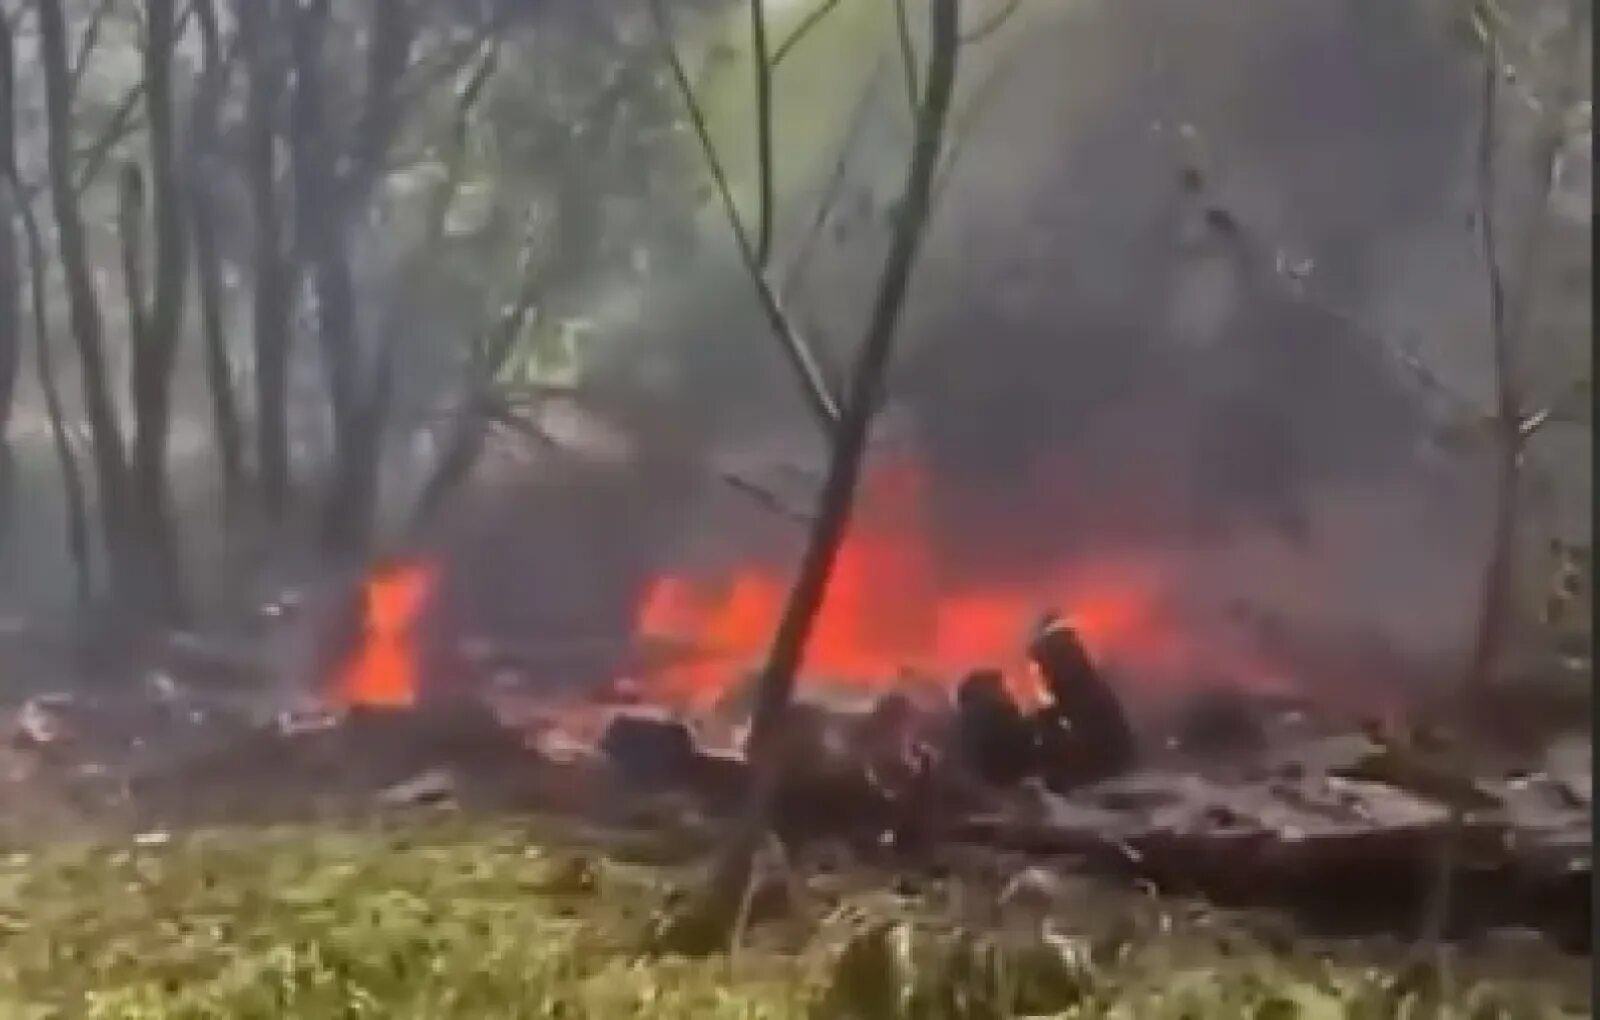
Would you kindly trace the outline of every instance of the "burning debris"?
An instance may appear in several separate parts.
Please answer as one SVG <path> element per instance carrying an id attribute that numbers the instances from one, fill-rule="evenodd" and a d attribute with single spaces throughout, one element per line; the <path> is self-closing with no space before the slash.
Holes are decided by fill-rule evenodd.
<path id="1" fill-rule="evenodd" d="M 1134 739 L 1124 708 L 1096 668 L 1076 631 L 1052 614 L 1043 620 L 1029 650 L 1050 698 L 1034 717 L 1039 743 L 1040 766 L 1047 785 L 1058 792 L 1129 771 L 1137 760 Z"/>
<path id="2" fill-rule="evenodd" d="M 1570 779 L 1582 769 L 1534 768 L 1516 777 L 1441 777 L 1359 732 L 1309 740 L 1314 728 L 1288 729 L 1272 720 L 1312 709 L 1236 691 L 1201 692 L 1178 717 L 1177 757 L 1141 749 L 1120 691 L 1093 651 L 1108 632 L 1053 613 L 1041 620 L 1026 647 L 1025 674 L 1009 659 L 930 686 L 927 667 L 876 674 L 919 681 L 850 708 L 813 702 L 794 705 L 781 732 L 782 773 L 771 827 L 789 854 L 827 846 L 903 868 L 931 864 L 958 846 L 1076 858 L 1086 871 L 1212 896 L 1328 911 L 1360 900 L 1369 917 L 1390 916 L 1427 875 L 1452 805 L 1467 806 L 1469 850 L 1461 866 L 1469 920 L 1536 922 L 1582 943 L 1589 900 L 1574 893 L 1590 876 L 1590 786 Z M 501 705 L 495 685 L 471 676 L 427 688 L 419 631 L 438 577 L 429 565 L 395 561 L 376 570 L 361 589 L 361 623 L 335 661 L 320 712 L 260 721 L 195 711 L 202 697 L 177 684 L 147 690 L 148 711 L 114 710 L 68 698 L 40 698 L 20 707 L 5 730 L 4 761 L 29 764 L 6 772 L 10 786 L 46 778 L 79 799 L 102 797 L 142 830 L 205 822 L 429 809 L 538 811 L 614 828 L 705 834 L 743 805 L 750 775 L 741 751 L 712 750 L 710 716 L 681 710 L 712 691 L 727 700 L 726 664 L 669 657 L 650 670 L 561 698 L 554 692 Z M 709 637 L 737 648 L 761 613 L 736 610 Z M 109 719 L 147 753 L 107 757 Z M 1249 765 L 1202 778 L 1197 766 L 1217 757 Z M 825 643 L 823 664 L 853 661 L 845 645 Z M 1330 903 L 1327 890 L 1357 887 L 1371 894 Z M 759 608 L 757 586 L 732 599 Z"/>
<path id="3" fill-rule="evenodd" d="M 1043 705 L 1026 715 L 1007 689 L 1003 676 L 996 670 L 978 670 L 968 675 L 956 689 L 957 754 L 975 777 L 996 787 L 1010 787 L 1030 777 L 1040 777 L 1047 787 L 1059 793 L 1129 771 L 1137 760 L 1133 733 L 1122 704 L 1091 660 L 1076 632 L 1053 613 L 1044 618 L 1030 646 L 1030 657 L 1046 693 Z"/>
<path id="4" fill-rule="evenodd" d="M 420 685 L 416 631 L 435 584 L 433 568 L 420 562 L 396 561 L 379 565 L 365 580 L 361 592 L 359 635 L 347 660 L 339 667 L 333 696 L 340 705 L 383 708 L 406 708 L 414 705 L 419 695 Z"/>

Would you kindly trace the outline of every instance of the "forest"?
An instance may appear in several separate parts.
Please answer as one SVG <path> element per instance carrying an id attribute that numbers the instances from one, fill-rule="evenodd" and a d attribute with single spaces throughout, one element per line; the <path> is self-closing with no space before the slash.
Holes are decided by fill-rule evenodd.
<path id="1" fill-rule="evenodd" d="M 1143 0 L 0 0 L 0 1015 L 23 1017 L 678 1017 L 983 1020 L 1017 1017 L 1575 1017 L 1592 1015 L 1592 7 L 1588 0 L 1289 0 L 1268 6 Z"/>

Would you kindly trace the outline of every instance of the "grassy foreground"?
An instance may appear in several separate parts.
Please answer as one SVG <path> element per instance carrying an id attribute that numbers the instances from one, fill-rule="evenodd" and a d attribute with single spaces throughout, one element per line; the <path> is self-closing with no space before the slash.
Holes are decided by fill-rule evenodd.
<path id="1" fill-rule="evenodd" d="M 1588 1015 L 1583 1003 L 1560 1007 L 1548 991 L 1485 982 L 1462 986 L 1441 1014 L 1380 970 L 1186 935 L 1163 923 L 1081 942 L 1048 934 L 1018 941 L 955 932 L 884 896 L 864 896 L 814 920 L 796 950 L 749 949 L 736 960 L 691 961 L 644 951 L 652 920 L 670 897 L 666 873 L 534 843 L 528 832 L 509 826 L 419 823 L 364 831 L 299 828 L 223 832 L 58 848 L 0 858 L 0 1020 L 19 1018 L 359 1018 L 802 1018 L 998 1020 L 1014 1016 L 1159 1018 L 1551 1017 Z"/>

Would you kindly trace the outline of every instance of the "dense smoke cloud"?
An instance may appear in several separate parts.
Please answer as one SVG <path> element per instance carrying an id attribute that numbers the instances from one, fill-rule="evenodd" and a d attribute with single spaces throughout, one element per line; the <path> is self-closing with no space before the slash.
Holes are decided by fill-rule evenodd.
<path id="1" fill-rule="evenodd" d="M 1171 596 L 1213 622 L 1230 603 L 1259 602 L 1322 635 L 1353 634 L 1449 665 L 1470 623 L 1486 492 L 1474 463 L 1436 448 L 1440 406 L 1397 352 L 1414 334 L 1455 330 L 1481 313 L 1482 287 L 1468 224 L 1476 92 L 1472 52 L 1425 8 L 1295 3 L 1266 12 L 1146 0 L 1034 15 L 968 65 L 968 95 L 979 95 L 914 293 L 892 398 L 929 471 L 937 556 L 952 578 L 1010 577 L 1106 549 L 1139 549 L 1168 557 Z M 730 256 L 716 254 L 619 349 L 611 383 L 668 396 L 673 420 L 724 454 L 759 435 L 800 463 L 818 463 L 816 436 Z M 810 273 L 804 321 L 826 336 L 839 363 L 859 329 L 883 235 L 869 223 L 892 200 L 901 170 L 897 79 L 879 77 L 865 146 L 853 155 L 842 198 Z M 1438 251 L 1452 252 L 1453 285 L 1421 306 L 1408 293 L 1411 279 L 1436 280 Z M 1476 364 L 1484 347 L 1470 334 L 1455 344 L 1457 363 Z"/>

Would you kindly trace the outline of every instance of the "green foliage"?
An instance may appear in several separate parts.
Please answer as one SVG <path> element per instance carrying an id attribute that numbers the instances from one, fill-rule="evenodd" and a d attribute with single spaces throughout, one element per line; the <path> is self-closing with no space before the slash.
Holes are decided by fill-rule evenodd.
<path id="1" fill-rule="evenodd" d="M 669 894 L 660 872 L 615 863 L 589 851 L 544 849 L 522 828 L 420 823 L 403 829 L 346 832 L 300 828 L 196 834 L 153 845 L 67 847 L 0 860 L 0 1016 L 23 1018 L 389 1018 L 740 1018 L 744 1020 L 999 1020 L 1006 1017 L 1209 1018 L 1556 1017 L 1584 1015 L 1581 1008 L 1558 1009 L 1547 989 L 1470 981 L 1443 1006 L 1419 982 L 1398 980 L 1389 972 L 1196 936 L 1163 918 L 1127 918 L 1119 952 L 1087 952 L 1084 941 L 1052 932 L 974 933 L 866 897 L 850 900 L 795 953 L 748 949 L 734 963 L 641 953 L 642 935 Z"/>
<path id="2" fill-rule="evenodd" d="M 650 882 L 601 870 L 595 863 L 529 848 L 517 832 L 337 833 L 285 829 L 252 833 L 200 835 L 165 847 L 83 848 L 10 863 L 0 875 L 0 1016 L 109 1018 L 450 1017 L 787 1017 L 782 986 L 757 976 L 725 988 L 721 966 L 637 962 L 629 951 L 633 904 L 650 901 Z"/>

